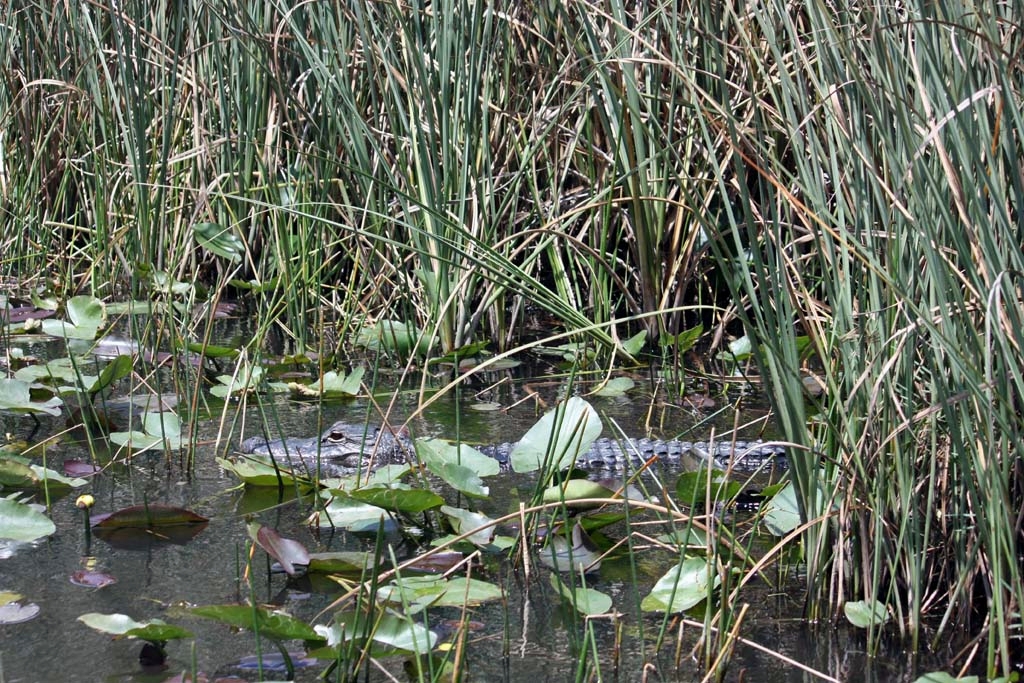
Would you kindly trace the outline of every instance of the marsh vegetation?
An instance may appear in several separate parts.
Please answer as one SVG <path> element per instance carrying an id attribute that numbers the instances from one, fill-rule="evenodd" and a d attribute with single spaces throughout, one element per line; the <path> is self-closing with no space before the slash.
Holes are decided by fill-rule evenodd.
<path id="1" fill-rule="evenodd" d="M 775 547 L 735 562 L 740 546 L 709 535 L 698 553 L 689 540 L 677 546 L 679 571 L 695 558 L 727 587 L 705 582 L 699 662 L 710 677 L 725 677 L 742 625 L 739 588 L 775 563 L 798 563 L 805 619 L 822 627 L 850 620 L 863 626 L 869 652 L 894 639 L 914 652 L 943 652 L 949 672 L 1010 679 L 1022 662 L 1024 479 L 1022 460 L 1024 200 L 1024 34 L 1018 2 L 668 3 L 431 1 L 231 4 L 217 0 L 45 4 L 9 0 L 0 27 L 0 182 L 3 381 L 0 408 L 47 414 L 75 404 L 87 414 L 108 393 L 174 396 L 175 414 L 123 430 L 117 462 L 148 445 L 192 467 L 203 419 L 216 417 L 218 454 L 230 451 L 248 407 L 276 430 L 288 372 L 314 404 L 360 394 L 369 421 L 392 422 L 385 385 L 415 404 L 400 423 L 444 397 L 478 392 L 488 372 L 539 353 L 554 354 L 565 373 L 560 396 L 641 377 L 654 406 L 681 406 L 762 391 L 773 409 L 773 433 L 789 446 L 788 478 L 797 522 Z M 92 342 L 114 323 L 131 340 L 108 365 L 89 366 L 71 341 L 62 365 L 25 359 L 35 333 Z M 461 675 L 463 639 L 450 656 L 421 653 L 419 677 Z M 341 638 L 334 674 L 354 675 L 372 650 L 367 642 Z M 213 343 L 214 322 L 230 307 L 254 322 L 251 332 Z M 693 521 L 701 515 L 669 498 L 655 514 Z M 378 585 L 371 581 L 352 595 L 372 605 Z M 111 431 L 91 421 L 90 441 Z M 580 679 L 601 675 L 581 664 Z M 729 493 L 705 483 L 710 498 Z"/>

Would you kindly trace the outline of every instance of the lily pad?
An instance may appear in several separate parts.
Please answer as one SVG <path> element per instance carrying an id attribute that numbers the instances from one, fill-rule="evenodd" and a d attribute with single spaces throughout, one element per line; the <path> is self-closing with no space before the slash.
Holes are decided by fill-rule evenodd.
<path id="1" fill-rule="evenodd" d="M 469 542 L 480 547 L 488 545 L 492 542 L 495 532 L 493 520 L 485 515 L 450 506 L 443 506 L 440 511 L 446 515 L 456 533 L 460 535 L 475 529 L 479 530 L 468 537 Z"/>
<path id="2" fill-rule="evenodd" d="M 601 561 L 601 553 L 584 528 L 579 522 L 572 524 L 568 537 L 562 533 L 553 533 L 548 536 L 547 544 L 540 556 L 542 563 L 558 572 L 595 572 L 600 569 Z"/>
<path id="3" fill-rule="evenodd" d="M 242 605 L 211 605 L 190 608 L 189 612 L 195 615 L 215 620 L 231 626 L 257 632 L 262 636 L 278 641 L 301 640 L 311 643 L 323 642 L 323 638 L 308 624 L 285 613 L 258 606 Z"/>
<path id="4" fill-rule="evenodd" d="M 302 396 L 332 398 L 357 396 L 361 389 L 362 378 L 365 373 L 365 368 L 358 367 L 348 375 L 331 371 L 326 372 L 318 381 L 312 384 L 289 383 L 288 387 L 294 392 Z"/>
<path id="5" fill-rule="evenodd" d="M 417 455 L 427 468 L 457 490 L 474 497 L 488 497 L 489 489 L 483 484 L 482 477 L 496 475 L 501 471 L 498 461 L 485 455 L 474 449 L 464 445 L 455 446 L 439 439 L 421 439 L 416 442 Z"/>
<path id="6" fill-rule="evenodd" d="M 35 464 L 26 464 L 21 457 L 0 457 L 0 488 L 5 487 L 24 489 L 31 489 L 51 487 L 56 488 L 75 488 L 83 486 L 87 483 L 84 479 L 66 477 L 55 471 Z"/>
<path id="7" fill-rule="evenodd" d="M 376 324 L 362 328 L 356 336 L 355 344 L 372 352 L 379 352 L 392 353 L 404 357 L 412 355 L 426 356 L 431 346 L 430 340 L 415 324 L 392 320 L 380 320 Z"/>
<path id="8" fill-rule="evenodd" d="M 146 413 L 140 418 L 143 431 L 115 432 L 110 434 L 110 440 L 114 443 L 121 446 L 130 446 L 135 453 L 156 448 L 181 449 L 189 444 L 188 438 L 181 433 L 181 422 L 176 414 L 168 412 Z"/>
<path id="9" fill-rule="evenodd" d="M 790 483 L 771 498 L 763 509 L 764 514 L 763 523 L 770 533 L 776 536 L 784 536 L 798 527 L 801 522 L 795 487 Z"/>
<path id="10" fill-rule="evenodd" d="M 324 509 L 313 514 L 310 521 L 321 527 L 332 527 L 346 529 L 357 532 L 376 532 L 382 524 L 387 528 L 395 526 L 384 510 L 377 506 L 359 501 L 346 496 L 335 496 Z"/>
<path id="11" fill-rule="evenodd" d="M 16 593 L 8 592 L 0 592 L 0 625 L 10 625 L 22 623 L 32 620 L 42 611 L 38 604 L 26 601 L 23 596 Z"/>
<path id="12" fill-rule="evenodd" d="M 4 410 L 17 413 L 34 414 L 45 414 L 53 416 L 60 416 L 63 402 L 59 397 L 53 397 L 44 401 L 34 401 L 31 396 L 31 388 L 29 384 L 18 379 L 0 378 L 0 410 Z"/>
<path id="13" fill-rule="evenodd" d="M 403 485 L 381 486 L 365 487 L 346 493 L 354 500 L 373 505 L 393 512 L 407 514 L 417 514 L 440 507 L 445 501 L 442 497 L 428 490 L 407 487 Z"/>
<path id="14" fill-rule="evenodd" d="M 271 460 L 263 456 L 245 456 L 233 461 L 223 458 L 216 458 L 217 463 L 226 470 L 231 472 L 241 479 L 245 485 L 255 487 L 275 487 L 284 486 L 291 487 L 297 483 L 303 488 L 310 488 L 314 485 L 308 478 L 295 474 L 289 469 L 285 467 L 275 467 Z"/>
<path id="15" fill-rule="evenodd" d="M 68 321 L 52 320 L 48 319 L 41 322 L 41 327 L 44 333 L 54 336 L 75 339 L 94 340 L 98 335 L 99 329 L 105 324 L 105 314 L 103 302 L 91 296 L 76 296 L 67 301 L 65 307 Z"/>
<path id="16" fill-rule="evenodd" d="M 144 622 L 139 622 L 124 614 L 117 614 L 88 613 L 80 616 L 77 619 L 95 630 L 113 635 L 120 638 L 140 639 L 152 642 L 160 642 L 193 637 L 191 632 L 181 627 L 169 624 L 159 619 L 154 619 Z"/>
<path id="17" fill-rule="evenodd" d="M 596 412 L 589 403 L 577 397 L 571 397 L 555 409 L 545 414 L 516 445 L 510 457 L 513 470 L 521 473 L 534 471 L 546 465 L 550 471 L 557 471 L 573 465 L 581 453 L 585 452 L 598 437 L 603 427 Z"/>
<path id="18" fill-rule="evenodd" d="M 635 382 L 631 378 L 625 377 L 618 377 L 605 382 L 601 387 L 594 392 L 597 395 L 605 397 L 617 397 L 622 396 L 635 387 Z M 645 337 L 647 333 L 642 333 Z"/>
<path id="19" fill-rule="evenodd" d="M 606 614 L 611 611 L 613 604 L 612 597 L 599 591 L 582 586 L 571 588 L 562 581 L 558 574 L 553 573 L 549 575 L 551 585 L 562 598 L 572 605 L 574 609 L 586 616 L 592 616 Z"/>
<path id="20" fill-rule="evenodd" d="M 327 640 L 328 647 L 317 651 L 311 652 L 310 656 L 327 659 L 337 659 L 337 646 L 354 641 L 361 644 L 368 641 L 371 645 L 369 654 L 373 656 L 382 656 L 404 652 L 427 655 L 437 642 L 437 636 L 421 624 L 415 622 L 408 618 L 386 612 L 382 612 L 371 619 L 361 612 L 346 612 L 335 617 L 335 622 L 329 626 L 317 626 L 316 630 L 320 637 Z"/>
<path id="21" fill-rule="evenodd" d="M 0 499 L 0 539 L 6 539 L 23 542 L 30 542 L 53 534 L 56 530 L 54 523 L 47 517 L 33 506 L 15 501 L 8 498 Z"/>
<path id="22" fill-rule="evenodd" d="M 501 599 L 504 595 L 500 587 L 485 581 L 463 577 L 448 579 L 431 576 L 405 576 L 379 589 L 377 596 L 379 600 L 403 607 L 407 614 L 413 615 L 429 607 L 455 607 L 472 606 Z"/>
<path id="23" fill-rule="evenodd" d="M 865 629 L 873 625 L 877 626 L 886 623 L 890 618 L 889 612 L 884 604 L 876 600 L 866 600 L 862 601 L 852 601 L 844 603 L 844 612 L 848 621 L 856 627 Z"/>
<path id="24" fill-rule="evenodd" d="M 695 606 L 708 597 L 711 589 L 717 588 L 720 583 L 720 576 L 706 557 L 689 557 L 680 562 L 659 579 L 648 595 L 641 602 L 641 608 L 645 611 L 655 611 L 673 613 L 682 612 Z"/>

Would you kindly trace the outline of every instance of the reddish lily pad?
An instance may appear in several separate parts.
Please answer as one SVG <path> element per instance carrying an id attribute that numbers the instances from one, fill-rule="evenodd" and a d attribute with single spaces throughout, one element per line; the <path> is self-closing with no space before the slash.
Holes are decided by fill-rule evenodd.
<path id="1" fill-rule="evenodd" d="M 77 570 L 70 577 L 70 582 L 74 585 L 91 588 L 103 588 L 117 583 L 117 579 L 111 575 L 105 573 L 87 570 Z"/>
<path id="2" fill-rule="evenodd" d="M 310 562 L 310 556 L 306 548 L 298 541 L 283 538 L 274 530 L 254 522 L 248 526 L 250 538 L 280 564 L 284 571 L 290 576 L 296 574 L 295 565 L 307 566 Z"/>
<path id="3" fill-rule="evenodd" d="M 155 543 L 166 543 L 183 545 L 199 534 L 207 525 L 208 519 L 182 508 L 158 505 L 128 507 L 117 512 L 93 516 L 93 524 L 97 536 L 114 547 L 126 549 L 147 549 Z"/>

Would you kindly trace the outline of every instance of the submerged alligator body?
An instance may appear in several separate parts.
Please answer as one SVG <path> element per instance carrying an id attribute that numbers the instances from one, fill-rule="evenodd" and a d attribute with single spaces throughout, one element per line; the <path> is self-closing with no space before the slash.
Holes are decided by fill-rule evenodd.
<path id="1" fill-rule="evenodd" d="M 319 437 L 271 439 L 256 437 L 245 440 L 240 446 L 240 452 L 272 457 L 283 465 L 301 464 L 309 468 L 319 467 L 321 474 L 328 477 L 349 474 L 357 470 L 390 464 L 410 462 L 414 459 L 414 445 L 410 438 L 373 427 L 337 421 Z M 743 442 L 717 442 L 712 445 L 704 442 L 664 441 L 643 438 L 620 440 L 600 438 L 577 459 L 576 466 L 586 470 L 621 471 L 634 468 L 655 457 L 661 462 L 676 464 L 685 458 L 711 462 L 718 467 L 747 472 L 771 468 L 787 467 L 784 448 L 759 441 Z M 496 445 L 476 447 L 479 451 L 498 460 L 504 470 L 509 469 L 510 455 L 516 443 L 505 443 Z"/>

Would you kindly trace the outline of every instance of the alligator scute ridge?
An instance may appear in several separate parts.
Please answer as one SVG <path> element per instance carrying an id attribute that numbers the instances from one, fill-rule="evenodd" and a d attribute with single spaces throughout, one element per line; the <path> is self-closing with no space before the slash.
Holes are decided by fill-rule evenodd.
<path id="1" fill-rule="evenodd" d="M 363 468 L 408 462 L 415 452 L 412 439 L 386 429 L 340 421 L 330 427 L 319 437 L 270 439 L 255 437 L 243 441 L 239 448 L 241 453 L 269 456 L 284 462 L 299 460 L 311 468 L 318 465 L 323 476 L 342 476 Z M 716 467 L 742 472 L 753 472 L 764 469 L 786 467 L 785 449 L 780 445 L 758 441 L 719 441 L 710 446 L 707 442 L 667 441 L 644 438 L 622 440 L 599 437 L 577 460 L 576 465 L 580 469 L 618 472 L 637 467 L 653 457 L 664 463 L 676 464 L 686 457 L 712 462 Z M 510 469 L 510 455 L 516 443 L 476 446 L 478 451 L 496 459 L 504 472 Z"/>

